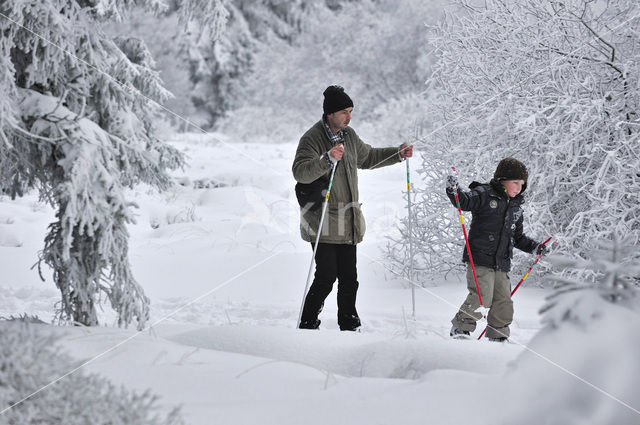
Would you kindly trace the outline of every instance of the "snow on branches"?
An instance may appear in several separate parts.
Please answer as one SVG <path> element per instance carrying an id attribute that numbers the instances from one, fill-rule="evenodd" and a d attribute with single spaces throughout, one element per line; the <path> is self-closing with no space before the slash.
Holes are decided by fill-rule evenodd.
<path id="1" fill-rule="evenodd" d="M 161 102 L 171 96 L 163 87 L 152 58 L 143 42 L 129 37 L 106 37 L 100 24 L 110 19 L 121 19 L 129 9 L 141 6 L 156 12 L 165 4 L 160 1 L 99 0 L 90 2 L 71 0 L 6 0 L 0 7 L 0 88 L 4 95 L 0 100 L 0 190 L 15 197 L 34 187 L 39 189 L 41 197 L 57 209 L 56 221 L 50 225 L 40 260 L 52 268 L 55 282 L 63 296 L 57 311 L 58 318 L 88 325 L 98 324 L 96 308 L 105 295 L 118 313 L 118 323 L 125 326 L 136 320 L 140 329 L 148 318 L 149 300 L 132 276 L 128 259 L 128 233 L 125 226 L 133 220 L 131 208 L 135 205 L 124 198 L 124 189 L 142 181 L 160 189 L 171 185 L 167 171 L 184 163 L 181 154 L 158 139 L 152 122 Z M 202 6 L 201 19 L 208 19 L 210 10 L 221 7 L 219 1 L 211 2 L 205 7 L 197 0 L 185 0 L 181 3 L 191 17 L 193 7 Z"/>
<path id="2" fill-rule="evenodd" d="M 119 324 L 125 325 L 136 319 L 140 327 L 147 321 L 149 300 L 131 275 L 128 259 L 128 235 L 126 224 L 134 221 L 130 210 L 133 205 L 124 198 L 122 182 L 119 178 L 118 158 L 123 159 L 117 148 L 121 141 L 112 142 L 112 136 L 90 120 L 79 117 L 58 103 L 58 99 L 22 89 L 22 100 L 19 105 L 24 120 L 32 121 L 30 132 L 58 141 L 41 159 L 40 167 L 48 172 L 48 183 L 42 186 L 41 193 L 51 204 L 58 207 L 57 221 L 50 225 L 44 248 L 40 255 L 42 261 L 53 268 L 54 281 L 62 293 L 62 303 L 57 313 L 59 317 L 88 325 L 98 325 L 96 308 L 102 293 L 106 294 L 118 315 Z"/>
<path id="3" fill-rule="evenodd" d="M 562 321 L 573 321 L 579 323 L 591 318 L 595 318 L 601 313 L 599 309 L 593 308 L 592 301 L 596 296 L 601 300 L 622 305 L 636 311 L 638 304 L 638 294 L 640 287 L 640 254 L 634 241 L 629 238 L 620 240 L 616 239 L 603 242 L 586 257 L 580 256 L 555 256 L 551 258 L 556 270 L 551 279 L 557 287 L 541 311 L 545 323 L 556 328 Z"/>
<path id="4" fill-rule="evenodd" d="M 159 397 L 148 391 L 134 392 L 112 383 L 105 378 L 79 369 L 78 362 L 63 352 L 58 335 L 46 327 L 27 322 L 38 320 L 20 317 L 7 320 L 0 319 L 0 401 L 2 422 L 6 424 L 46 424 L 63 423 L 67 425 L 104 424 L 139 425 L 182 425 L 186 424 L 179 407 L 166 412 L 159 403 Z"/>
<path id="5" fill-rule="evenodd" d="M 444 191 L 444 178 L 450 169 L 446 164 L 454 164 L 462 172 L 461 183 L 490 179 L 499 159 L 509 156 L 517 157 L 529 167 L 525 226 L 527 234 L 540 238 L 551 235 L 560 242 L 560 251 L 587 252 L 601 240 L 626 234 L 636 245 L 640 240 L 640 156 L 639 152 L 640 64 L 640 4 L 632 0 L 612 2 L 527 0 L 516 2 L 489 0 L 482 3 L 461 1 L 462 13 L 449 17 L 433 30 L 432 39 L 439 53 L 439 59 L 429 85 L 434 94 L 433 104 L 427 113 L 434 117 L 436 130 L 421 142 L 424 148 L 423 173 L 436 190 Z M 442 202 L 425 202 L 426 216 L 451 216 L 452 207 L 442 195 Z M 450 262 L 447 237 L 431 249 L 443 253 L 441 263 Z M 423 221 L 420 225 L 444 236 L 450 230 L 439 228 L 441 222 Z"/>

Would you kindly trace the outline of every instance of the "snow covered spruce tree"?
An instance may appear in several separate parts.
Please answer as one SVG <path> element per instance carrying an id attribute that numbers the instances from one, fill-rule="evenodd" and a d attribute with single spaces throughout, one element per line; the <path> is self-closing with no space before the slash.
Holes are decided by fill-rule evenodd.
<path id="1" fill-rule="evenodd" d="M 443 182 L 452 164 L 459 168 L 461 184 L 466 185 L 473 179 L 489 181 L 500 158 L 512 156 L 524 161 L 529 168 L 525 225 L 527 233 L 539 237 L 552 236 L 560 242 L 559 250 L 583 255 L 602 240 L 625 234 L 636 245 L 640 239 L 640 158 L 638 154 L 640 123 L 637 112 L 640 108 L 640 4 L 633 0 L 609 2 L 585 0 L 526 0 L 515 2 L 488 0 L 484 2 L 460 2 L 461 12 L 445 20 L 432 31 L 432 40 L 439 53 L 439 60 L 429 84 L 434 96 L 432 106 L 426 113 L 435 119 L 435 130 L 422 141 L 424 186 L 429 187 L 415 213 L 425 217 L 447 217 L 440 220 L 416 220 L 419 234 L 430 235 L 429 250 L 421 251 L 424 256 L 437 255 L 440 268 L 459 262 L 462 240 L 454 209 L 444 195 Z M 395 253 L 402 246 L 396 245 L 390 255 L 399 268 L 405 259 Z M 451 241 L 461 242 L 452 248 Z"/>
<path id="2" fill-rule="evenodd" d="M 568 321 L 583 324 L 601 315 L 600 308 L 594 308 L 594 300 L 605 301 L 623 306 L 637 312 L 640 301 L 638 295 L 640 288 L 640 253 L 633 238 L 625 238 L 620 240 L 616 237 L 609 241 L 604 241 L 587 256 L 568 255 L 552 257 L 554 272 L 550 279 L 556 283 L 556 288 L 541 311 L 545 323 L 552 328 L 557 328 L 563 322 Z"/>
<path id="3" fill-rule="evenodd" d="M 309 8 L 325 8 L 325 1 L 307 0 L 221 0 L 229 14 L 227 27 L 223 35 L 215 40 L 199 37 L 191 37 L 189 48 L 185 55 L 188 57 L 190 78 L 193 83 L 193 89 L 190 94 L 191 100 L 199 112 L 198 121 L 206 121 L 207 126 L 212 126 L 230 110 L 239 106 L 239 96 L 245 84 L 250 81 L 256 56 L 263 51 L 273 49 L 272 43 L 277 43 L 283 40 L 287 43 L 296 38 L 300 31 L 299 24 L 304 11 Z M 345 0 L 325 0 L 329 2 L 340 2 Z"/>
<path id="4" fill-rule="evenodd" d="M 30 318 L 18 318 L 7 321 L 0 319 L 0 423 L 11 425 L 59 424 L 72 425 L 186 425 L 179 407 L 167 412 L 158 405 L 159 397 L 149 391 L 135 392 L 114 384 L 98 374 L 90 374 L 83 370 L 75 370 L 79 362 L 65 353 L 59 341 L 59 335 L 45 327 L 29 322 Z M 47 388 L 52 382 L 56 382 L 55 388 Z"/>
<path id="5" fill-rule="evenodd" d="M 166 170 L 182 165 L 182 155 L 164 143 L 154 134 L 153 118 L 158 109 L 156 102 L 161 102 L 170 95 L 162 86 L 151 57 L 142 41 L 125 37 L 106 37 L 100 25 L 111 19 L 121 19 L 133 4 L 125 0 L 32 0 L 28 1 L 6 0 L 0 3 L 0 143 L 0 188 L 15 198 L 31 188 L 38 188 L 41 198 L 57 209 L 56 221 L 50 225 L 39 261 L 53 268 L 53 279 L 63 295 L 57 310 L 57 319 L 89 325 L 98 324 L 96 307 L 106 297 L 118 314 L 118 323 L 125 326 L 136 320 L 140 328 L 148 318 L 149 300 L 133 277 L 128 260 L 128 233 L 125 225 L 133 221 L 131 208 L 135 205 L 125 199 L 124 189 L 142 181 L 161 189 L 171 184 Z M 214 28 L 224 17 L 219 1 L 185 0 L 180 2 L 185 22 L 194 15 Z M 150 0 L 135 3 L 154 10 L 161 9 L 163 2 Z"/>

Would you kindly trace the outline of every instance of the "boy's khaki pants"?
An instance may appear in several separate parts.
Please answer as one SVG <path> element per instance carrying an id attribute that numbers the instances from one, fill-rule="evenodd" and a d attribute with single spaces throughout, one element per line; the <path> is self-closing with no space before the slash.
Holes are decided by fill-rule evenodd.
<path id="1" fill-rule="evenodd" d="M 488 324 L 486 335 L 489 338 L 509 337 L 510 333 L 509 326 L 512 322 L 514 313 L 513 304 L 510 294 L 511 288 L 508 273 L 481 266 L 476 266 L 476 274 L 484 306 L 489 309 L 487 320 Z M 451 322 L 456 329 L 472 332 L 476 329 L 476 322 L 482 318 L 482 313 L 477 310 L 480 306 L 472 270 L 468 264 L 466 277 L 469 293 L 459 310 Z"/>

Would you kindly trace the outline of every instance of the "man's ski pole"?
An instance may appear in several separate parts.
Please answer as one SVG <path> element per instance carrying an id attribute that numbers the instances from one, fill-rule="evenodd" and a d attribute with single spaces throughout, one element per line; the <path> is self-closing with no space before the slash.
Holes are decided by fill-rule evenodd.
<path id="1" fill-rule="evenodd" d="M 476 287 L 479 300 L 480 306 L 484 307 L 482 300 L 481 293 L 478 282 L 475 267 L 473 261 L 467 234 L 462 213 L 461 207 L 458 195 L 457 187 L 453 188 L 454 193 L 459 214 L 460 221 L 462 226 L 464 236 L 469 259 L 473 274 L 474 280 Z M 457 173 L 457 172 L 454 166 L 452 166 L 453 171 Z"/>
<path id="2" fill-rule="evenodd" d="M 517 290 L 524 281 L 529 275 L 533 268 L 538 262 L 542 257 L 542 254 L 539 254 L 539 255 L 535 261 L 516 286 L 512 291 L 510 295 L 512 297 Z M 485 327 L 485 328 L 478 338 L 479 341 L 484 335 L 486 333 L 487 327 Z M 541 246 L 543 246 L 547 243 L 553 238 L 549 237 L 548 239 L 541 244 Z"/>
<path id="3" fill-rule="evenodd" d="M 409 280 L 411 284 L 412 296 L 412 316 L 414 320 L 416 319 L 415 286 L 413 283 L 413 263 L 414 257 L 413 253 L 412 232 L 412 226 L 411 203 L 411 190 L 410 173 L 409 158 L 406 158 L 407 184 L 407 191 L 408 213 L 408 227 L 409 249 L 410 261 L 409 276 Z"/>
<path id="4" fill-rule="evenodd" d="M 324 218 L 328 204 L 329 199 L 335 172 L 337 168 L 339 162 L 336 162 L 332 170 L 326 195 L 324 201 L 319 225 L 312 255 L 308 272 L 308 274 L 304 292 L 296 326 L 297 329 L 301 321 L 304 305 L 312 274 L 316 254 L 323 225 Z"/>

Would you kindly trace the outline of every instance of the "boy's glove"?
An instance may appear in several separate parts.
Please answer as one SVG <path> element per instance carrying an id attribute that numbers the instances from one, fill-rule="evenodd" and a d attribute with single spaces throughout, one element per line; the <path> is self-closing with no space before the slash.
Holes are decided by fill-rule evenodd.
<path id="1" fill-rule="evenodd" d="M 546 245 L 543 245 L 541 244 L 537 246 L 536 253 L 538 255 L 544 256 L 548 254 L 549 252 L 549 250 Z"/>
<path id="2" fill-rule="evenodd" d="M 456 176 L 452 175 L 448 175 L 446 179 L 446 188 L 452 190 L 458 186 L 458 180 Z"/>

